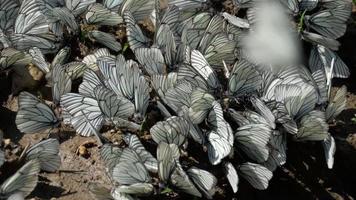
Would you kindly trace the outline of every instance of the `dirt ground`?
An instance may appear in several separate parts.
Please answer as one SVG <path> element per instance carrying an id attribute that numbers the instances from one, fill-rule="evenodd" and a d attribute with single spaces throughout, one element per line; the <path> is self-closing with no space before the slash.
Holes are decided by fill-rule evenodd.
<path id="1" fill-rule="evenodd" d="M 282 199 L 318 199 L 322 200 L 335 199 L 356 199 L 356 121 L 352 121 L 352 117 L 356 119 L 356 22 L 350 25 L 347 34 L 341 40 L 342 45 L 338 53 L 352 71 L 350 79 L 335 80 L 335 88 L 345 84 L 349 92 L 347 96 L 347 108 L 339 117 L 338 121 L 329 128 L 335 138 L 337 146 L 334 169 L 329 171 L 326 166 L 321 144 L 301 143 L 289 143 L 288 155 L 289 159 L 284 167 L 276 171 L 268 189 L 264 191 L 255 190 L 241 180 L 239 191 L 236 195 L 217 197 L 228 199 L 271 199 L 275 200 Z M 99 157 L 98 147 L 95 146 L 87 149 L 90 156 L 85 158 L 76 154 L 77 148 L 85 142 L 95 141 L 95 138 L 86 138 L 78 136 L 73 132 L 62 132 L 59 137 L 61 143 L 60 148 L 60 155 L 62 159 L 61 171 L 57 173 L 41 173 L 39 183 L 29 199 L 48 199 L 71 200 L 83 199 L 88 200 L 93 199 L 88 191 L 89 182 L 97 182 L 109 187 L 110 182 L 105 173 L 104 165 Z M 17 107 L 16 97 L 13 101 L 7 102 L 7 98 L 10 93 L 10 84 L 1 74 L 0 81 L 0 101 L 4 103 L 0 110 L 0 128 L 5 134 L 4 138 L 12 140 L 12 148 L 20 150 L 25 146 L 36 142 L 47 136 L 47 133 L 37 134 L 28 134 L 24 135 L 19 132 L 14 124 Z M 7 154 L 9 160 L 11 155 Z"/>

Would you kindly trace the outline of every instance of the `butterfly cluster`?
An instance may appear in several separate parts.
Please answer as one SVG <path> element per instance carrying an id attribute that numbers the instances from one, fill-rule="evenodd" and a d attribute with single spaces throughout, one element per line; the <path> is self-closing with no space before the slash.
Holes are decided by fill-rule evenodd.
<path id="1" fill-rule="evenodd" d="M 53 103 L 49 104 L 31 93 L 24 91 L 18 96 L 19 108 L 16 118 L 17 129 L 25 133 L 35 133 L 47 130 L 71 128 L 78 134 L 85 137 L 95 136 L 99 145 L 101 157 L 107 168 L 107 173 L 113 183 L 111 189 L 92 182 L 89 189 L 96 199 L 135 199 L 143 196 L 158 195 L 171 191 L 185 193 L 197 197 L 213 199 L 219 185 L 213 166 L 218 166 L 234 193 L 238 191 L 239 178 L 243 178 L 255 189 L 266 190 L 275 170 L 287 162 L 287 143 L 311 141 L 323 143 L 328 168 L 333 168 L 335 148 L 335 142 L 329 131 L 329 125 L 346 107 L 346 86 L 341 87 L 335 95 L 331 95 L 332 78 L 348 78 L 350 71 L 336 52 L 341 44 L 336 40 L 346 32 L 346 21 L 350 18 L 352 3 L 348 0 L 269 0 L 281 7 L 288 20 L 286 33 L 294 36 L 297 41 L 310 52 L 307 63 L 287 63 L 289 58 L 277 63 L 252 55 L 245 43 L 252 38 L 262 44 L 265 37 L 249 36 L 260 31 L 267 33 L 275 25 L 267 23 L 269 29 L 259 28 L 259 12 L 263 12 L 258 0 L 235 0 L 231 2 L 236 9 L 232 12 L 221 12 L 211 8 L 214 1 L 200 0 L 81 0 L 0 0 L 0 70 L 5 71 L 33 64 L 43 73 L 47 86 L 51 87 Z M 16 174 L 1 185 L 0 192 L 6 198 L 11 195 L 27 196 L 35 187 L 39 170 L 55 172 L 61 164 L 58 152 L 59 144 L 56 139 L 46 139 L 27 150 L 24 156 L 28 162 Z M 73 41 L 90 41 L 93 45 L 91 53 L 81 58 L 73 58 L 72 50 L 66 42 L 68 38 L 81 38 Z M 102 134 L 103 127 L 122 130 L 124 144 L 114 144 Z M 116 31 L 123 26 L 125 31 L 124 39 L 118 37 Z M 148 122 L 152 112 L 159 112 L 159 119 Z M 272 30 L 269 34 L 274 33 L 278 38 L 279 31 Z M 146 149 L 148 143 L 152 148 Z M 0 157 L 3 163 L 3 152 Z"/>

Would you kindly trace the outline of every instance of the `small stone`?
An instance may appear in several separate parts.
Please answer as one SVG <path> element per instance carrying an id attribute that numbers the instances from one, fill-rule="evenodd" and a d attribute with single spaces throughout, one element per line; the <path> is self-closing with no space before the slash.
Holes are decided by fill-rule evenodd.
<path id="1" fill-rule="evenodd" d="M 85 158 L 88 158 L 90 155 L 87 149 L 84 145 L 80 145 L 77 150 L 77 155 L 81 156 Z"/>
<path id="2" fill-rule="evenodd" d="M 346 141 L 355 149 L 356 149 L 356 134 L 351 134 L 347 137 Z"/>
<path id="3" fill-rule="evenodd" d="M 9 139 L 5 139 L 3 140 L 4 142 L 4 147 L 6 148 L 11 145 L 11 140 Z"/>

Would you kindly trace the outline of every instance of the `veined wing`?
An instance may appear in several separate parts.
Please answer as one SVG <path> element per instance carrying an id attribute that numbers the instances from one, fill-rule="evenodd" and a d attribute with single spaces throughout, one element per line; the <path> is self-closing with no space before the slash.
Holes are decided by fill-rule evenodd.
<path id="1" fill-rule="evenodd" d="M 49 106 L 41 102 L 38 98 L 31 94 L 27 92 L 22 92 L 19 96 L 19 110 L 16 116 L 15 122 L 18 128 L 21 132 L 30 133 L 34 133 L 42 131 L 47 129 L 56 127 L 60 123 L 56 116 L 52 110 Z"/>

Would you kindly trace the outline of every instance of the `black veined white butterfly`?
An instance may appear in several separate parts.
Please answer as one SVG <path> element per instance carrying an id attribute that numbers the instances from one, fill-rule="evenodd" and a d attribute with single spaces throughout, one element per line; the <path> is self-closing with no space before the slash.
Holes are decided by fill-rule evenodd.
<path id="1" fill-rule="evenodd" d="M 95 71 L 98 69 L 97 62 L 98 58 L 103 57 L 113 57 L 110 53 L 108 49 L 104 48 L 99 48 L 101 49 L 97 49 L 93 54 L 90 54 L 84 57 L 82 61 L 84 63 L 91 69 Z"/>
<path id="2" fill-rule="evenodd" d="M 326 139 L 328 135 L 328 124 L 326 123 L 325 114 L 324 112 L 316 110 L 314 110 L 309 113 L 305 115 L 301 118 L 300 125 L 298 132 L 295 136 L 297 140 L 302 141 L 322 141 Z"/>
<path id="3" fill-rule="evenodd" d="M 89 191 L 96 200 L 112 200 L 114 199 L 111 193 L 110 189 L 107 188 L 102 186 L 97 183 L 91 183 L 89 186 Z"/>
<path id="4" fill-rule="evenodd" d="M 154 188 L 152 184 L 148 183 L 138 183 L 127 186 L 125 185 L 117 186 L 119 187 L 115 188 L 114 193 L 129 194 L 137 196 L 146 196 L 151 194 L 154 192 Z"/>
<path id="5" fill-rule="evenodd" d="M 223 29 L 225 22 L 222 16 L 218 15 L 216 15 L 212 17 L 208 24 L 205 28 L 205 31 L 202 33 L 201 38 L 200 37 L 196 48 L 200 50 L 201 52 L 205 52 L 205 51 L 213 37 L 214 37 L 219 33 L 220 33 L 225 29 Z M 195 48 L 195 46 L 191 46 L 191 48 Z"/>
<path id="6" fill-rule="evenodd" d="M 158 171 L 158 164 L 157 159 L 153 157 L 151 153 L 146 150 L 142 144 L 137 136 L 132 134 L 126 134 L 123 139 L 124 139 L 125 143 L 127 143 L 128 147 L 134 150 L 139 156 L 143 162 L 143 163 L 148 170 L 155 173 Z"/>
<path id="7" fill-rule="evenodd" d="M 297 87 L 303 87 L 306 85 L 304 84 L 309 84 L 302 76 L 301 72 L 298 67 L 289 67 L 282 69 L 279 73 L 275 74 L 271 74 L 271 72 L 264 73 L 267 71 L 263 72 L 262 92 L 263 98 L 262 98 L 265 102 L 277 100 L 275 99 L 281 99 L 276 97 L 276 90 L 277 86 L 282 85 L 289 85 Z"/>
<path id="8" fill-rule="evenodd" d="M 148 83 L 139 68 L 137 63 L 131 60 L 125 61 L 124 56 L 119 56 L 119 58 L 114 62 L 110 59 L 103 58 L 98 61 L 99 68 L 107 83 L 108 87 L 112 89 L 118 96 L 123 96 L 135 104 L 135 117 L 142 120 L 145 115 L 148 106 L 149 100 L 149 87 Z"/>
<path id="9" fill-rule="evenodd" d="M 315 86 L 317 89 L 319 95 L 318 102 L 320 104 L 327 102 L 328 98 L 328 87 L 327 83 L 330 82 L 331 82 L 326 75 L 325 70 L 321 69 L 317 69 L 317 70 L 312 72 L 313 81 L 315 82 Z M 330 78 L 332 77 L 330 76 L 329 76 Z"/>
<path id="10" fill-rule="evenodd" d="M 304 84 L 304 87 L 298 87 L 300 86 L 294 85 L 282 85 L 284 84 L 276 86 L 275 91 L 276 100 L 283 103 L 289 115 L 293 118 L 300 118 L 314 109 L 318 100 L 317 94 L 314 87 L 308 84 Z"/>
<path id="11" fill-rule="evenodd" d="M 325 74 L 330 74 L 329 73 L 333 75 L 333 77 L 340 78 L 347 78 L 350 76 L 350 72 L 347 66 L 346 65 L 336 53 L 325 47 L 321 45 L 317 45 L 312 48 L 309 59 L 309 66 L 312 71 L 315 71 L 319 69 L 325 70 Z M 331 69 L 331 65 L 334 58 L 334 64 L 333 69 Z"/>
<path id="12" fill-rule="evenodd" d="M 337 40 L 325 37 L 321 35 L 313 33 L 306 31 L 302 31 L 302 39 L 303 39 L 314 44 L 319 44 L 328 48 L 335 51 L 339 49 L 340 44 Z"/>
<path id="13" fill-rule="evenodd" d="M 301 0 L 299 3 L 300 10 L 304 11 L 305 10 L 310 11 L 314 9 L 318 6 L 319 0 Z"/>
<path id="14" fill-rule="evenodd" d="M 4 151 L 0 150 L 0 167 L 4 164 L 5 160 L 5 155 Z"/>
<path id="15" fill-rule="evenodd" d="M 260 89 L 262 81 L 261 76 L 252 64 L 244 60 L 241 60 L 236 62 L 231 72 L 231 75 L 229 79 L 229 83 L 228 85 L 230 94 L 238 97 L 241 96 L 249 94 L 253 92 L 255 92 Z"/>
<path id="16" fill-rule="evenodd" d="M 204 78 L 199 75 L 192 67 L 187 64 L 182 64 L 178 69 L 177 77 L 178 81 L 177 82 L 181 83 L 183 80 L 189 84 L 191 88 L 200 88 L 206 91 L 208 91 L 209 85 L 208 87 L 208 83 L 204 80 Z"/>
<path id="17" fill-rule="evenodd" d="M 232 163 L 228 162 L 227 161 L 224 165 L 224 169 L 225 175 L 227 178 L 234 193 L 236 193 L 238 190 L 239 178 L 236 170 Z"/>
<path id="18" fill-rule="evenodd" d="M 124 12 L 129 11 L 132 15 L 136 21 L 144 20 L 147 17 L 153 12 L 154 12 L 155 6 L 155 1 L 137 0 L 124 0 L 121 4 L 119 10 L 120 15 L 124 15 Z"/>
<path id="19" fill-rule="evenodd" d="M 347 91 L 346 86 L 342 86 L 342 87 L 338 89 L 334 97 L 329 99 L 329 103 L 325 110 L 326 118 L 326 119 L 328 122 L 336 118 L 346 107 L 346 95 Z"/>
<path id="20" fill-rule="evenodd" d="M 182 41 L 187 43 L 192 49 L 196 49 L 202 37 L 205 32 L 206 28 L 210 22 L 212 16 L 210 13 L 206 12 L 202 12 L 189 18 L 182 22 L 183 25 L 180 30 L 181 34 L 181 39 Z"/>
<path id="21" fill-rule="evenodd" d="M 202 195 L 196 187 L 185 171 L 183 169 L 179 162 L 178 161 L 170 177 L 169 183 L 175 188 L 178 190 L 197 197 L 202 197 Z"/>
<path id="22" fill-rule="evenodd" d="M 232 129 L 229 123 L 225 121 L 220 103 L 215 100 L 212 104 L 212 109 L 208 116 L 208 122 L 211 127 L 212 125 L 212 131 L 209 132 L 207 136 L 207 144 L 209 161 L 214 165 L 220 163 L 222 159 L 229 155 L 232 151 L 234 138 Z"/>
<path id="23" fill-rule="evenodd" d="M 349 15 L 346 13 L 350 13 L 346 10 L 338 8 L 333 8 L 335 9 L 328 9 L 320 11 L 310 16 L 305 16 L 305 24 L 309 27 L 313 29 L 317 32 L 329 38 L 336 39 L 342 36 L 346 31 L 346 20 L 347 22 Z"/>
<path id="24" fill-rule="evenodd" d="M 109 9 L 115 11 L 117 11 L 119 6 L 120 6 L 123 1 L 124 0 L 104 0 L 103 3 L 104 6 Z"/>
<path id="25" fill-rule="evenodd" d="M 51 65 L 54 66 L 57 64 L 64 64 L 69 58 L 71 50 L 70 47 L 65 47 L 61 49 L 56 55 L 53 59 Z"/>
<path id="26" fill-rule="evenodd" d="M 167 91 L 175 85 L 177 81 L 177 73 L 173 72 L 166 75 L 155 75 L 151 76 L 151 84 L 153 88 L 157 93 L 162 100 L 167 104 L 166 95 Z"/>
<path id="27" fill-rule="evenodd" d="M 253 5 L 254 1 L 252 0 L 236 0 L 234 1 L 239 8 L 248 8 L 253 6 L 254 4 Z"/>
<path id="28" fill-rule="evenodd" d="M 159 31 L 159 30 L 162 26 L 166 25 L 169 27 L 169 31 L 171 31 L 174 36 L 175 37 L 177 37 L 177 35 L 175 35 L 179 33 L 179 27 L 178 27 L 182 20 L 181 15 L 181 13 L 178 7 L 174 5 L 168 6 L 169 7 L 164 10 L 161 10 L 161 12 L 159 12 L 158 20 L 158 24 L 155 25 L 157 26 L 156 29 L 158 33 Z M 160 34 L 156 33 L 155 34 L 155 35 L 156 42 L 161 39 L 157 36 Z M 179 39 L 178 38 L 174 38 L 177 39 Z M 163 29 L 166 30 L 168 29 Z"/>
<path id="29" fill-rule="evenodd" d="M 250 25 L 246 19 L 240 18 L 233 15 L 228 14 L 230 13 L 225 12 L 223 13 L 222 14 L 222 15 L 228 22 L 237 27 L 242 28 L 249 28 L 250 26 Z"/>
<path id="30" fill-rule="evenodd" d="M 200 144 L 203 144 L 204 142 L 204 138 L 202 130 L 201 130 L 197 124 L 193 124 L 191 120 L 190 121 L 189 112 L 189 107 L 185 106 L 182 106 L 177 114 L 187 120 L 190 126 L 189 135 L 194 141 Z"/>
<path id="31" fill-rule="evenodd" d="M 68 61 L 70 54 L 70 49 L 69 47 L 65 47 L 58 51 L 58 52 L 53 59 L 51 64 L 50 67 L 51 68 L 58 64 L 59 65 L 63 65 Z M 46 73 L 46 78 L 48 82 L 47 83 L 48 85 L 52 85 L 52 69 L 47 75 Z"/>
<path id="32" fill-rule="evenodd" d="M 220 163 L 223 158 L 227 156 L 231 153 L 231 149 L 232 147 L 230 143 L 227 139 L 221 137 L 216 131 L 213 130 L 208 133 L 207 132 L 208 147 L 207 145 L 208 151 L 208 157 L 210 162 L 214 165 L 216 165 Z"/>
<path id="33" fill-rule="evenodd" d="M 98 102 L 99 107 L 106 118 L 113 122 L 114 121 L 118 118 L 126 119 L 130 118 L 134 114 L 135 108 L 133 103 L 124 97 L 122 96 L 118 96 L 112 91 L 102 86 L 99 86 L 94 88 L 94 94 L 95 98 Z"/>
<path id="34" fill-rule="evenodd" d="M 177 145 L 175 144 L 168 144 L 164 142 L 158 143 L 157 152 L 158 170 L 158 174 L 161 182 L 167 183 L 170 178 L 171 174 L 175 168 L 177 162 L 180 156 L 180 153 Z"/>
<path id="35" fill-rule="evenodd" d="M 64 0 L 65 4 L 65 5 L 74 15 L 76 17 L 80 15 L 85 12 L 86 9 L 92 4 L 96 2 L 95 0 Z"/>
<path id="36" fill-rule="evenodd" d="M 194 124 L 198 124 L 200 123 L 206 118 L 213 106 L 214 105 L 212 105 L 215 100 L 214 96 L 213 96 L 209 93 L 200 89 L 197 89 L 192 92 L 191 96 L 191 100 L 189 110 L 189 116 L 191 120 Z"/>
<path id="37" fill-rule="evenodd" d="M 25 199 L 24 195 L 20 192 L 16 192 L 18 193 L 15 193 L 11 195 L 6 199 L 8 200 L 25 200 Z"/>
<path id="38" fill-rule="evenodd" d="M 87 12 L 85 16 L 86 20 L 89 24 L 94 24 L 103 25 L 114 26 L 119 24 L 123 22 L 123 18 L 117 13 L 113 12 L 109 9 L 98 3 L 94 3 L 89 7 Z"/>
<path id="39" fill-rule="evenodd" d="M 167 71 L 165 64 L 164 58 L 160 49 L 156 48 L 138 48 L 135 50 L 135 54 L 138 61 L 144 68 L 146 72 L 150 75 L 159 74 L 165 74 Z"/>
<path id="40" fill-rule="evenodd" d="M 43 54 L 39 48 L 35 47 L 34 47 L 30 49 L 29 48 L 29 52 L 32 57 L 32 63 L 36 65 L 42 72 L 47 73 L 50 71 L 50 66 L 46 61 Z"/>
<path id="41" fill-rule="evenodd" d="M 264 117 L 258 113 L 250 110 L 236 112 L 231 109 L 231 112 L 232 116 L 239 125 L 240 126 L 242 126 L 252 124 L 260 124 L 258 123 L 264 124 L 271 128 L 272 128 L 270 123 Z"/>
<path id="42" fill-rule="evenodd" d="M 62 95 L 60 104 L 71 116 L 71 125 L 75 128 L 77 133 L 83 136 L 90 136 L 95 134 L 89 124 L 91 124 L 97 132 L 101 128 L 104 118 L 97 101 L 92 98 L 83 96 L 79 94 L 71 93 L 66 93 L 68 94 Z"/>
<path id="43" fill-rule="evenodd" d="M 295 120 L 290 116 L 284 104 L 280 102 L 272 101 L 270 102 L 269 102 L 268 106 L 272 111 L 275 117 L 277 123 L 282 124 L 283 128 L 284 126 L 285 131 L 291 134 L 296 134 L 298 130 L 297 124 Z"/>
<path id="44" fill-rule="evenodd" d="M 120 43 L 118 42 L 113 34 L 107 33 L 101 31 L 95 30 L 88 32 L 89 37 L 93 38 L 95 41 L 99 43 L 116 52 L 120 51 L 122 48 Z"/>
<path id="45" fill-rule="evenodd" d="M 168 3 L 168 5 L 174 5 L 178 7 L 179 9 L 184 11 L 185 10 L 201 8 L 204 4 L 207 1 L 205 0 L 169 0 Z"/>
<path id="46" fill-rule="evenodd" d="M 76 21 L 76 19 L 74 15 L 71 10 L 70 10 L 66 7 L 53 7 L 55 8 L 50 8 L 44 12 L 47 18 L 51 23 L 55 24 L 60 27 L 62 25 L 66 26 L 67 27 L 72 31 L 75 33 L 77 33 L 79 29 L 79 27 Z"/>
<path id="47" fill-rule="evenodd" d="M 179 62 L 177 58 L 177 44 L 174 32 L 172 31 L 170 26 L 167 24 L 161 24 L 155 34 L 155 41 L 154 45 L 156 45 L 161 50 L 164 57 L 165 61 L 168 66 L 168 67 L 173 68 L 176 64 L 180 63 Z"/>
<path id="48" fill-rule="evenodd" d="M 167 90 L 166 95 L 165 93 L 165 98 L 163 99 L 168 106 L 176 112 L 178 113 L 180 109 L 184 107 L 184 106 L 188 107 L 190 105 L 191 101 L 191 95 L 194 90 L 194 89 L 191 84 L 187 81 L 183 81 L 178 84 L 177 84 L 173 87 Z"/>
<path id="49" fill-rule="evenodd" d="M 218 46 L 220 42 L 226 43 L 224 41 L 213 39 L 214 38 L 215 38 L 219 35 L 223 34 L 225 29 L 225 22 L 222 16 L 216 15 L 210 19 L 209 23 L 204 26 L 199 26 L 197 27 L 202 29 L 201 30 L 193 28 L 194 29 L 185 29 L 182 34 L 182 40 L 186 39 L 188 43 L 188 44 L 192 49 L 196 49 L 198 50 L 208 59 L 209 51 L 210 51 L 210 54 L 214 52 L 214 46 L 213 42 L 217 46 Z M 185 34 L 192 36 L 192 38 L 185 38 Z M 231 47 L 227 46 L 226 45 L 226 49 L 229 51 Z M 207 60 L 209 61 L 211 65 L 210 61 L 215 61 L 212 59 Z M 194 28 L 195 24 L 193 24 Z M 233 41 L 232 43 L 229 44 L 233 44 Z M 217 47 L 216 50 L 218 49 Z"/>
<path id="50" fill-rule="evenodd" d="M 54 172 L 59 169 L 61 163 L 61 159 L 59 155 L 58 156 L 59 150 L 59 143 L 57 139 L 51 138 L 42 141 L 30 147 L 26 152 L 26 160 L 29 160 L 38 159 L 40 163 L 41 167 L 42 170 L 50 172 Z"/>
<path id="51" fill-rule="evenodd" d="M 52 76 L 53 85 L 52 88 L 52 96 L 54 104 L 58 105 L 60 102 L 60 100 L 61 96 L 65 94 L 70 92 L 71 90 L 72 83 L 71 79 L 60 64 L 58 64 L 53 67 Z"/>
<path id="52" fill-rule="evenodd" d="M 257 112 L 262 116 L 271 128 L 271 129 L 275 129 L 276 127 L 275 120 L 276 122 L 275 117 L 272 112 L 262 100 L 258 98 L 254 97 L 251 100 L 252 103 Z"/>
<path id="53" fill-rule="evenodd" d="M 158 145 L 160 142 L 164 142 L 168 144 L 169 144 L 173 143 L 180 147 L 182 145 L 186 142 L 186 139 L 188 135 L 190 128 L 189 123 L 183 118 L 174 116 L 169 118 L 165 121 L 162 121 L 155 124 L 150 130 L 151 136 L 152 134 L 152 138 Z"/>
<path id="54" fill-rule="evenodd" d="M 46 130 L 46 129 L 53 128 L 57 127 L 60 123 L 52 109 L 47 105 L 41 102 L 41 100 L 31 94 L 27 92 L 21 92 L 19 96 L 19 110 L 16 116 L 15 122 L 18 128 L 21 132 L 30 133 L 34 133 Z"/>
<path id="55" fill-rule="evenodd" d="M 19 14 L 16 19 L 14 29 L 14 33 L 10 35 L 10 40 L 15 48 L 21 50 L 26 50 L 30 48 L 35 46 L 44 51 L 44 53 L 53 52 L 57 48 L 56 43 L 57 39 L 55 35 L 49 31 L 50 29 L 49 25 L 45 16 L 43 13 L 45 6 L 43 2 L 38 0 L 24 0 L 21 5 L 19 10 Z"/>
<path id="56" fill-rule="evenodd" d="M 127 96 L 122 94 L 121 89 L 118 85 L 119 80 L 119 76 L 120 76 L 116 67 L 116 65 L 126 65 L 125 60 L 123 56 L 119 54 L 117 59 L 111 56 L 102 56 L 97 59 L 97 64 L 102 76 L 99 77 L 95 72 L 90 72 L 94 75 L 95 73 L 95 78 L 92 78 L 92 81 L 89 78 L 89 82 L 94 82 L 92 84 L 97 86 L 100 85 L 106 86 L 112 90 L 119 96 L 125 96 L 127 99 Z"/>
<path id="57" fill-rule="evenodd" d="M 123 185 L 130 185 L 138 183 L 149 183 L 151 182 L 151 178 L 146 168 L 135 151 L 128 148 L 125 148 L 122 153 L 120 159 L 119 163 L 114 167 L 113 172 L 113 176 L 112 178 L 119 183 Z"/>
<path id="58" fill-rule="evenodd" d="M 334 155 L 336 150 L 336 146 L 335 139 L 329 133 L 326 139 L 323 141 L 322 142 L 324 150 L 325 157 L 327 165 L 329 169 L 332 169 L 334 164 Z"/>
<path id="59" fill-rule="evenodd" d="M 118 164 L 123 150 L 122 148 L 118 147 L 108 144 L 105 144 L 101 147 L 100 152 L 101 158 L 103 159 L 105 163 L 107 168 L 108 168 L 109 174 L 112 174 L 112 171 L 114 167 Z"/>
<path id="60" fill-rule="evenodd" d="M 235 59 L 234 53 L 236 48 L 236 44 L 235 41 L 229 39 L 228 35 L 225 33 L 219 33 L 214 36 L 206 46 L 206 47 L 202 52 L 208 63 L 216 69 L 217 69 L 221 68 L 222 62 L 223 61 L 227 63 L 228 64 L 233 64 L 236 58 Z"/>
<path id="61" fill-rule="evenodd" d="M 321 2 L 321 6 L 324 8 L 331 9 L 339 8 L 337 9 L 344 9 L 344 14 L 350 16 L 352 9 L 352 2 L 349 0 L 341 0 L 337 1 L 329 0 L 322 0 Z"/>
<path id="62" fill-rule="evenodd" d="M 98 185 L 100 184 L 95 183 L 91 183 L 89 186 L 89 190 L 95 199 L 100 200 L 132 200 L 136 199 L 128 194 L 118 192 L 116 189 L 111 189 L 111 190 L 105 187 L 101 186 Z"/>
<path id="63" fill-rule="evenodd" d="M 160 179 L 163 183 L 167 183 L 171 185 L 179 190 L 192 195 L 196 196 L 201 197 L 201 193 L 198 190 L 194 185 L 186 173 L 182 168 L 179 162 L 180 153 L 177 145 L 173 144 L 168 144 L 164 142 L 158 143 L 157 151 L 158 171 L 158 175 Z"/>
<path id="64" fill-rule="evenodd" d="M 235 134 L 235 138 L 239 148 L 246 153 L 247 156 L 256 161 L 260 163 L 264 162 L 268 159 L 269 153 L 268 143 L 272 134 L 272 131 L 267 125 L 263 124 L 250 124 L 238 128 L 236 133 Z"/>
<path id="65" fill-rule="evenodd" d="M 287 152 L 286 154 L 287 146 L 287 142 L 286 137 L 283 132 L 275 131 L 274 132 L 271 137 L 269 144 L 270 144 L 270 152 L 268 160 L 264 163 L 262 164 L 271 171 L 274 171 L 276 168 L 285 164 L 287 159 Z"/>
<path id="66" fill-rule="evenodd" d="M 71 80 L 75 80 L 83 76 L 85 69 L 87 69 L 88 68 L 86 64 L 82 62 L 74 61 L 73 62 L 67 63 L 63 65 L 62 66 L 62 67 L 65 72 L 71 79 Z"/>
<path id="67" fill-rule="evenodd" d="M 126 23 L 126 29 L 128 41 L 130 48 L 134 51 L 138 48 L 142 48 L 147 47 L 149 43 L 149 39 L 145 36 L 140 28 L 136 22 L 136 21 L 132 15 L 129 11 L 125 11 L 123 14 L 124 18 L 124 22 Z"/>
<path id="68" fill-rule="evenodd" d="M 286 7 L 288 9 L 289 13 L 295 16 L 299 13 L 300 9 L 301 10 L 303 9 L 299 7 L 302 5 L 300 5 L 301 3 L 297 2 L 300 0 L 280 0 L 280 3 Z"/>
<path id="69" fill-rule="evenodd" d="M 263 166 L 258 164 L 248 162 L 243 164 L 238 167 L 239 173 L 239 174 L 251 184 L 251 186 L 257 189 L 262 190 L 267 189 L 269 182 L 273 175 L 272 172 Z"/>
<path id="70" fill-rule="evenodd" d="M 251 120 L 249 120 L 244 116 L 244 112 L 233 110 L 235 109 L 229 108 L 228 111 L 230 115 L 234 121 L 234 122 L 238 124 L 236 125 L 242 126 L 247 125 L 251 123 Z"/>
<path id="71" fill-rule="evenodd" d="M 7 0 L 1 0 L 0 7 L 0 12 L 5 13 L 1 15 L 0 20 L 0 30 L 2 30 L 6 35 L 9 31 L 10 34 L 13 30 L 11 29 L 13 29 L 17 15 L 19 10 L 19 6 L 20 6 L 17 1 Z"/>
<path id="72" fill-rule="evenodd" d="M 87 69 L 84 71 L 83 80 L 79 87 L 79 94 L 89 97 L 96 98 L 96 96 L 94 92 L 94 89 L 100 86 L 103 86 L 104 88 L 104 84 L 102 81 L 96 73 L 96 72 L 90 69 Z"/>
<path id="73" fill-rule="evenodd" d="M 32 57 L 29 55 L 23 52 L 22 52 L 10 47 L 2 49 L 2 50 L 0 54 L 0 70 L 6 70 L 12 67 L 15 67 L 20 66 L 18 67 L 23 67 L 27 65 L 32 62 Z"/>
<path id="74" fill-rule="evenodd" d="M 213 199 L 213 197 L 216 191 L 217 179 L 214 175 L 209 172 L 205 170 L 194 167 L 192 167 L 187 170 L 188 177 L 189 176 L 192 181 L 196 186 L 202 193 L 205 197 L 209 199 Z"/>
<path id="75" fill-rule="evenodd" d="M 6 198 L 10 196 L 15 193 L 20 193 L 25 197 L 29 195 L 33 190 L 36 187 L 38 179 L 38 175 L 40 171 L 40 162 L 36 159 L 29 161 L 23 166 L 13 175 L 7 179 L 1 184 L 0 189 L 0 195 L 2 198 Z"/>

